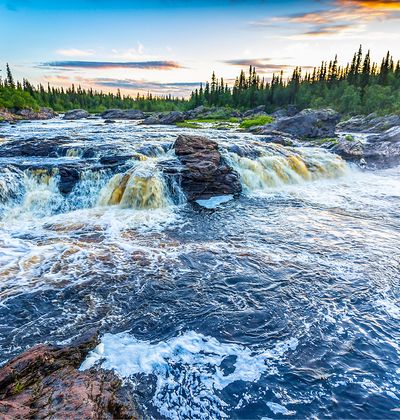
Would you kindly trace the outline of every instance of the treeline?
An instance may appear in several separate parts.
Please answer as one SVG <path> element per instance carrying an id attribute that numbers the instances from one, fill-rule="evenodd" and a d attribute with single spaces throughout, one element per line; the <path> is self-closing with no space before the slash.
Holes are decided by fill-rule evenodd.
<path id="1" fill-rule="evenodd" d="M 175 98 L 170 95 L 162 96 L 155 96 L 149 93 L 146 96 L 138 94 L 135 98 L 121 95 L 119 89 L 116 94 L 100 92 L 92 89 L 84 89 L 80 86 L 76 87 L 73 85 L 67 89 L 52 87 L 48 84 L 46 88 L 42 85 L 34 86 L 27 80 L 23 79 L 22 83 L 15 81 L 9 66 L 7 63 L 6 68 L 6 76 L 3 81 L 0 78 L 0 108 L 12 109 L 17 110 L 28 108 L 37 109 L 41 107 L 49 107 L 59 112 L 75 109 L 85 109 L 91 112 L 101 112 L 107 109 L 113 108 L 124 109 L 139 109 L 143 111 L 166 111 L 187 109 L 188 103 L 186 99 Z"/>
<path id="2" fill-rule="evenodd" d="M 385 113 L 400 113 L 400 60 L 395 63 L 389 51 L 379 64 L 371 61 L 369 50 L 364 57 L 361 45 L 359 49 L 354 55 L 351 63 L 344 66 L 338 66 L 337 56 L 330 62 L 324 62 L 319 66 L 310 71 L 303 73 L 300 67 L 295 68 L 290 78 L 285 80 L 282 73 L 274 74 L 271 81 L 267 81 L 258 75 L 255 68 L 251 66 L 248 75 L 242 70 L 233 87 L 229 87 L 222 78 L 218 80 L 213 72 L 212 80 L 192 93 L 190 101 L 192 107 L 201 105 L 216 106 L 226 106 L 243 109 L 253 108 L 259 105 L 265 105 L 267 110 L 271 111 L 291 104 L 296 105 L 299 109 L 308 108 L 330 107 L 345 114 L 367 114 L 372 112 Z"/>
<path id="3" fill-rule="evenodd" d="M 274 74 L 270 82 L 261 77 L 251 65 L 248 75 L 242 70 L 231 88 L 221 79 L 217 79 L 214 72 L 211 79 L 192 93 L 190 99 L 177 98 L 170 96 L 153 96 L 150 92 L 145 96 L 138 94 L 135 98 L 121 95 L 119 90 L 114 94 L 72 86 L 66 89 L 40 85 L 34 87 L 26 78 L 20 83 L 15 81 L 7 63 L 5 79 L 0 81 L 0 108 L 16 109 L 50 107 L 59 112 L 78 108 L 82 108 L 92 112 L 100 112 L 111 108 L 130 109 L 134 108 L 146 111 L 156 111 L 187 110 L 201 105 L 229 107 L 239 109 L 249 109 L 263 104 L 270 113 L 278 108 L 295 104 L 299 109 L 329 107 L 345 114 L 367 114 L 373 112 L 384 114 L 391 113 L 400 113 L 400 60 L 395 63 L 389 51 L 379 64 L 371 61 L 369 50 L 364 56 L 361 46 L 354 55 L 351 63 L 340 67 L 336 56 L 331 62 L 324 62 L 318 67 L 304 73 L 300 67 L 295 68 L 291 77 L 285 79 L 282 73 Z"/>

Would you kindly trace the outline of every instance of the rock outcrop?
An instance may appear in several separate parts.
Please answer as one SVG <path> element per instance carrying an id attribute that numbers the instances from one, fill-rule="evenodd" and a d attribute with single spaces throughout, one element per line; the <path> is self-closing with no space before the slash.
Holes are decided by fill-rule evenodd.
<path id="1" fill-rule="evenodd" d="M 65 115 L 64 113 L 63 119 L 68 120 L 73 120 L 84 119 L 90 117 L 90 113 L 85 110 L 81 109 L 77 109 L 66 112 Z"/>
<path id="2" fill-rule="evenodd" d="M 400 164 L 400 126 L 396 126 L 391 128 L 383 133 L 379 134 L 370 134 L 363 138 L 359 139 L 352 136 L 341 136 L 331 149 L 334 152 L 349 160 L 358 161 L 362 160 L 364 165 L 379 167 L 391 166 Z"/>
<path id="3" fill-rule="evenodd" d="M 189 135 L 180 135 L 174 143 L 174 150 L 183 167 L 179 174 L 181 178 L 181 185 L 189 201 L 200 199 L 207 199 L 214 196 L 227 195 L 238 195 L 242 190 L 239 175 L 226 164 L 219 151 L 217 143 L 205 137 Z"/>
<path id="4" fill-rule="evenodd" d="M 40 108 L 39 111 L 34 111 L 30 109 L 26 109 L 20 110 L 15 112 L 16 115 L 20 117 L 24 120 L 45 120 L 53 118 L 57 116 L 57 114 L 53 109 L 49 108 Z"/>
<path id="5" fill-rule="evenodd" d="M 367 116 L 355 116 L 346 121 L 339 123 L 337 127 L 338 130 L 346 132 L 353 132 L 376 133 L 381 133 L 386 131 L 391 128 L 400 126 L 400 115 L 390 115 L 379 117 L 375 114 L 371 114 Z"/>
<path id="6" fill-rule="evenodd" d="M 40 108 L 38 112 L 31 109 L 13 110 L 0 110 L 0 121 L 9 122 L 14 122 L 22 120 L 45 120 L 53 118 L 57 116 L 56 112 L 50 108 Z"/>
<path id="7" fill-rule="evenodd" d="M 174 123 L 185 121 L 186 117 L 185 113 L 177 111 L 173 111 L 166 114 L 161 113 L 159 114 L 154 114 L 146 118 L 143 122 L 143 124 L 150 125 L 169 125 L 176 124 Z"/>
<path id="8" fill-rule="evenodd" d="M 79 367 L 90 350 L 94 348 L 99 342 L 97 334 L 90 334 L 69 345 L 63 346 L 37 345 L 12 360 L 0 369 L 0 418 L 9 419 L 47 418 L 124 419 L 138 418 L 133 400 L 121 390 L 121 381 L 111 372 L 93 369 L 84 372 L 78 371 Z"/>
<path id="9" fill-rule="evenodd" d="M 101 117 L 107 120 L 120 119 L 124 119 L 133 120 L 146 118 L 143 112 L 139 110 L 135 109 L 124 110 L 116 109 L 109 109 L 100 114 Z"/>
<path id="10" fill-rule="evenodd" d="M 330 109 L 322 109 L 318 110 L 306 109 L 294 115 L 277 119 L 275 122 L 258 128 L 257 133 L 260 134 L 268 134 L 272 131 L 278 131 L 291 134 L 299 138 L 320 138 L 331 137 L 335 135 L 336 126 L 340 119 L 340 115 L 336 112 Z"/>

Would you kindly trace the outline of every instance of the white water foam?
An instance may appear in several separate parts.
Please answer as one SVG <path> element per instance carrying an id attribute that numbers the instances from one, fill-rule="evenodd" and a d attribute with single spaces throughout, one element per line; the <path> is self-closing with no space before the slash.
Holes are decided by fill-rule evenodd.
<path id="1" fill-rule="evenodd" d="M 134 374 L 156 375 L 157 383 L 152 402 L 157 408 L 160 414 L 172 419 L 192 418 L 229 417 L 225 411 L 228 405 L 219 392 L 235 381 L 257 382 L 264 373 L 274 374 L 278 371 L 274 365 L 288 352 L 296 349 L 299 340 L 294 338 L 277 343 L 274 348 L 259 352 L 253 352 L 250 348 L 232 343 L 223 343 L 212 337 L 189 331 L 179 336 L 155 344 L 137 339 L 128 333 L 112 334 L 105 334 L 101 342 L 87 357 L 80 369 L 85 370 L 95 365 L 112 370 L 123 379 L 131 379 Z M 234 358 L 229 367 L 230 373 L 225 373 L 222 364 L 229 356 Z"/>

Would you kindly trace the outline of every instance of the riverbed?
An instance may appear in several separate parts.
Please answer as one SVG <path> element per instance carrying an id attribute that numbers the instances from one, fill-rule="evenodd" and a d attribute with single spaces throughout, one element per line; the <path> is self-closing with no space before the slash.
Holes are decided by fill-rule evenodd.
<path id="1" fill-rule="evenodd" d="M 56 119 L 0 126 L 0 262 L 0 363 L 39 342 L 63 343 L 94 327 L 100 330 L 103 342 L 87 357 L 81 369 L 97 366 L 115 370 L 135 396 L 142 414 L 154 418 L 398 418 L 400 411 L 400 215 L 400 167 L 370 171 L 363 170 L 320 148 L 292 148 L 264 143 L 261 138 L 232 130 L 194 130 L 165 126 L 144 126 L 131 121 L 105 125 L 102 120 L 63 121 Z M 171 145 L 180 133 L 201 134 L 218 142 L 223 157 L 241 176 L 243 192 L 239 198 L 211 202 L 209 206 L 187 202 L 177 179 L 168 178 L 164 169 L 177 163 Z M 46 140 L 65 138 L 53 154 L 16 153 L 13 144 L 32 137 Z M 80 168 L 80 178 L 67 195 L 59 191 L 59 167 L 66 164 Z M 101 167 L 100 159 L 112 156 L 132 156 L 115 169 Z"/>

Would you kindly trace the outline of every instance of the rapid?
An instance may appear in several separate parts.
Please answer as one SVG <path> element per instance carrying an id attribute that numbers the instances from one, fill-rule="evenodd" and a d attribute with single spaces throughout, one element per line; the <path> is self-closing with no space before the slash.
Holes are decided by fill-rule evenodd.
<path id="1" fill-rule="evenodd" d="M 400 410 L 400 204 L 400 167 L 378 170 L 363 170 L 320 148 L 284 146 L 263 142 L 261 137 L 229 130 L 193 130 L 167 126 L 144 126 L 127 120 L 105 125 L 102 120 L 69 121 L 53 120 L 0 126 L 0 364 L 38 342 L 66 342 L 93 327 L 100 329 L 102 340 L 82 364 L 81 370 L 96 366 L 114 370 L 134 395 L 143 414 L 151 418 L 302 418 L 323 417 L 346 418 L 398 418 Z M 244 193 L 232 200 L 210 200 L 205 206 L 187 201 L 180 185 L 179 164 L 171 146 L 181 132 L 203 135 L 217 142 L 224 160 L 239 174 Z"/>

